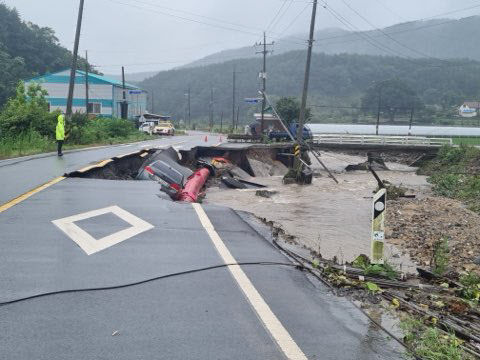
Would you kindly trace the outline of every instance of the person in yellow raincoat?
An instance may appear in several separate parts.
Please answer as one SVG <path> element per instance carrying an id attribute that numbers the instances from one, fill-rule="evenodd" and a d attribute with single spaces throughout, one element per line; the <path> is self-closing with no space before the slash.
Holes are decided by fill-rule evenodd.
<path id="1" fill-rule="evenodd" d="M 65 116 L 62 112 L 58 117 L 57 119 L 56 134 L 57 147 L 58 155 L 59 157 L 63 156 L 62 149 L 63 144 L 65 139 Z"/>

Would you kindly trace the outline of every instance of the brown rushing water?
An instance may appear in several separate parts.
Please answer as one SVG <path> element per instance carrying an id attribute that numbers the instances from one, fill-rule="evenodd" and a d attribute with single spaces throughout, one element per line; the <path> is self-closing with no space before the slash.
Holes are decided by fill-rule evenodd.
<path id="1" fill-rule="evenodd" d="M 273 222 L 295 237 L 298 243 L 321 253 L 324 258 L 330 259 L 336 256 L 340 262 L 351 262 L 360 254 L 370 255 L 371 219 L 371 199 L 377 184 L 373 176 L 365 171 L 358 171 L 350 173 L 342 172 L 346 165 L 363 162 L 365 159 L 361 157 L 334 153 L 325 153 L 322 159 L 333 172 L 341 184 L 338 185 L 326 176 L 314 179 L 313 184 L 308 186 L 290 185 L 282 185 L 282 177 L 255 178 L 255 181 L 268 186 L 269 190 L 275 190 L 279 193 L 269 198 L 263 198 L 255 195 L 256 190 L 228 190 L 215 187 L 209 188 L 204 203 L 224 205 L 240 210 L 247 211 Z M 399 164 L 388 163 L 387 166 L 393 171 L 384 171 L 378 172 L 381 178 L 397 185 L 401 184 L 417 194 L 425 193 L 429 187 L 425 177 L 415 175 L 415 169 Z M 386 256 L 390 263 L 400 264 L 405 272 L 415 269 L 413 263 L 397 249 L 392 246 L 387 246 Z M 315 172 L 321 169 L 314 165 Z"/>

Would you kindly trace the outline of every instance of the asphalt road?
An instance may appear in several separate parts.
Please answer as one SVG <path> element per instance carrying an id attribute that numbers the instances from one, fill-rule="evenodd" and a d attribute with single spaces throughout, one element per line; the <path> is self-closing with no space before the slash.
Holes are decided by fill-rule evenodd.
<path id="1" fill-rule="evenodd" d="M 137 143 L 81 150 L 66 151 L 64 156 L 60 158 L 55 153 L 43 154 L 5 160 L 0 161 L 0 205 L 38 186 L 66 173 L 74 171 L 93 163 L 116 156 L 149 147 L 157 147 L 161 148 L 171 146 L 178 148 L 190 148 L 199 145 L 207 145 L 211 146 L 219 143 L 221 138 L 217 135 L 210 135 L 202 133 L 195 133 L 191 136 L 164 137 L 155 140 Z M 205 142 L 205 136 L 207 136 L 207 142 Z"/>
<path id="2" fill-rule="evenodd" d="M 391 339 L 372 325 L 367 318 L 347 301 L 330 294 L 324 286 L 294 267 L 281 265 L 231 265 L 235 263 L 292 263 L 260 234 L 258 224 L 227 208 L 175 203 L 158 193 L 158 185 L 152 182 L 99 180 L 68 178 L 0 213 L 0 303 L 45 293 L 117 286 L 161 276 L 169 276 L 159 280 L 124 288 L 54 294 L 0 306 L 0 359 L 66 359 L 183 359 L 327 359 L 344 360 L 401 359 L 400 349 Z M 111 154 L 118 155 L 142 145 L 135 145 L 70 154 L 65 157 L 66 167 L 46 170 L 38 182 L 31 181 L 13 189 L 18 193 L 26 187 L 48 180 L 49 170 L 55 176 Z M 46 166 L 60 159 L 46 157 L 1 167 L 0 171 L 28 171 L 30 161 Z M 193 144 L 200 139 L 189 138 L 185 144 Z M 232 266 L 205 269 L 227 263 Z"/>

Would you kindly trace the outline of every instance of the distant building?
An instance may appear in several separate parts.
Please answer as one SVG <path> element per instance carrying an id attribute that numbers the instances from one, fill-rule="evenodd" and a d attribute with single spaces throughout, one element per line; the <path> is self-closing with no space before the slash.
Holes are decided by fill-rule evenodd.
<path id="1" fill-rule="evenodd" d="M 121 107 L 120 105 L 123 100 L 123 91 L 122 82 L 95 74 L 88 74 L 89 100 L 89 114 L 105 117 L 121 117 Z M 55 73 L 48 74 L 24 81 L 27 86 L 32 83 L 39 83 L 48 93 L 47 100 L 49 104 L 50 112 L 58 109 L 66 111 L 68 93 L 70 77 L 70 70 L 66 70 Z M 132 119 L 141 116 L 147 109 L 147 92 L 134 85 L 126 84 L 126 99 L 129 105 L 128 117 Z M 72 112 L 86 113 L 86 73 L 78 70 L 77 69 L 76 73 Z"/>
<path id="2" fill-rule="evenodd" d="M 479 108 L 480 102 L 465 102 L 460 106 L 459 111 L 459 115 L 466 118 L 476 117 Z"/>

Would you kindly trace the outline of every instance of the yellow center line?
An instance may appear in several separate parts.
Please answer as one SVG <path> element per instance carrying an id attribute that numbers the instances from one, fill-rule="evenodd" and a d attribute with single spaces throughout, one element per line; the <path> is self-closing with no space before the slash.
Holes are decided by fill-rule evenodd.
<path id="1" fill-rule="evenodd" d="M 58 177 L 22 195 L 0 206 L 0 213 L 1 213 L 7 210 L 20 203 L 34 195 L 59 182 L 65 179 L 65 177 L 61 176 L 63 177 Z"/>
<path id="2" fill-rule="evenodd" d="M 113 161 L 112 159 L 108 159 L 92 165 L 90 165 L 79 170 L 77 171 L 83 173 L 94 168 L 97 168 L 102 167 L 109 163 Z"/>

